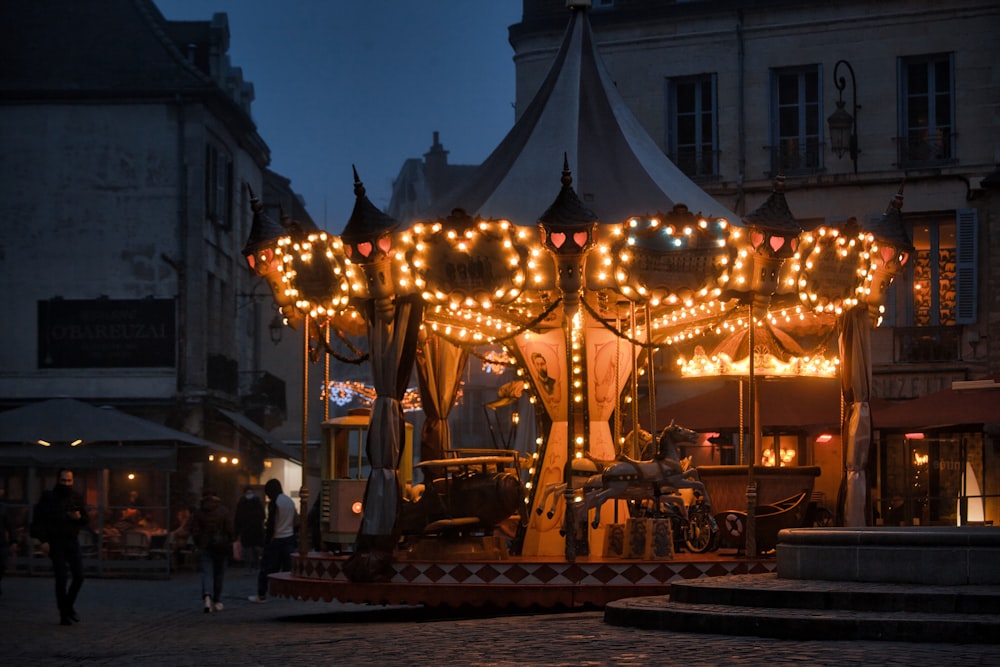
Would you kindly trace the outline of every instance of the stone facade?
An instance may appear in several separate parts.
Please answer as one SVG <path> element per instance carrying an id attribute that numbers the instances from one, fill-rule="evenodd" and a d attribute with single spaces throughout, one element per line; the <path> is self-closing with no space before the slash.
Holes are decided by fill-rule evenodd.
<path id="1" fill-rule="evenodd" d="M 0 12 L 4 74 L 0 83 L 0 147 L 7 158 L 0 167 L 0 212 L 7 222 L 0 249 L 5 265 L 6 318 L 0 328 L 0 405 L 7 408 L 58 395 L 111 405 L 243 452 L 243 467 L 213 483 L 219 492 L 233 491 L 263 470 L 262 438 L 221 411 L 250 416 L 271 427 L 285 420 L 284 375 L 298 366 L 280 358 L 266 327 L 274 315 L 271 294 L 250 273 L 241 252 L 251 223 L 250 190 L 293 216 L 306 216 L 287 180 L 267 170 L 271 154 L 249 115 L 254 88 L 228 60 L 229 28 L 225 13 L 205 21 L 167 22 L 150 0 L 124 0 L 88 5 L 41 0 L 7 5 Z M 302 347 L 286 334 L 292 360 Z M 129 38 L 107 40 L 109 32 Z"/>

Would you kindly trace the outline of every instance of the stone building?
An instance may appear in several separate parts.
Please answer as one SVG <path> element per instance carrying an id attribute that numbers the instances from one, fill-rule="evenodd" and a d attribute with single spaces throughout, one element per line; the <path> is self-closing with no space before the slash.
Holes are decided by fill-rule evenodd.
<path id="1" fill-rule="evenodd" d="M 203 21 L 167 21 L 151 0 L 115 0 L 99 3 L 37 2 L 4 4 L 0 12 L 0 147 L 6 158 L 0 168 L 0 213 L 6 221 L 0 245 L 7 316 L 0 328 L 0 407 L 7 409 L 58 396 L 114 407 L 235 451 L 239 463 L 182 449 L 172 487 L 123 481 L 116 472 L 78 474 L 91 499 L 113 506 L 133 483 L 153 510 L 173 515 L 169 508 L 196 498 L 204 483 L 234 501 L 243 485 L 264 475 L 264 460 L 275 454 L 268 430 L 284 422 L 297 394 L 286 397 L 285 374 L 295 371 L 300 347 L 287 332 L 281 346 L 271 343 L 282 331 L 269 329 L 275 312 L 269 290 L 250 274 L 241 251 L 251 224 L 251 193 L 293 217 L 308 217 L 286 178 L 267 170 L 271 153 L 252 120 L 253 86 L 229 60 L 229 25 L 225 13 Z M 30 502 L 40 485 L 48 485 L 55 471 L 41 467 L 24 479 L 24 471 L 3 469 L 9 502 Z"/>

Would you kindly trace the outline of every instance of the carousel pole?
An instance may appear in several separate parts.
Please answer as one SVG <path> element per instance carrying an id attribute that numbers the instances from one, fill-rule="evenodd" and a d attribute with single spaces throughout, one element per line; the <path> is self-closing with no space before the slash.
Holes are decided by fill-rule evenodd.
<path id="1" fill-rule="evenodd" d="M 745 553 L 749 558 L 757 555 L 756 542 L 755 510 L 757 502 L 757 487 L 754 472 L 754 468 L 758 453 L 758 437 L 759 423 L 757 411 L 757 399 L 755 369 L 755 324 L 752 306 L 748 314 L 748 345 L 749 349 L 748 378 L 749 403 L 748 410 L 748 426 L 749 434 L 748 443 L 749 453 L 747 457 L 748 473 L 748 480 L 746 493 L 747 509 Z"/>
<path id="2" fill-rule="evenodd" d="M 309 551 L 309 532 L 307 524 L 309 491 L 307 482 L 308 468 L 308 438 L 309 354 L 309 342 L 310 316 L 307 312 L 304 317 L 303 330 L 303 349 L 302 388 L 303 395 L 302 404 L 301 459 L 302 475 L 300 491 L 299 548 L 300 557 L 305 557 Z"/>
<path id="3" fill-rule="evenodd" d="M 657 429 L 656 418 L 656 398 L 654 349 L 652 346 L 652 318 L 648 302 L 644 307 L 644 314 L 646 326 L 646 341 L 649 346 L 647 353 L 647 374 L 648 398 L 650 421 L 650 433 L 655 434 Z"/>
<path id="4" fill-rule="evenodd" d="M 330 371 L 330 323 L 328 320 L 325 330 L 324 338 L 326 344 L 324 354 L 324 375 L 322 396 L 323 402 L 323 418 L 324 422 L 329 421 L 329 393 Z"/>
<path id="5" fill-rule="evenodd" d="M 572 464 L 575 456 L 575 417 L 572 396 L 573 343 L 574 339 L 573 329 L 571 318 L 566 318 L 563 324 L 565 351 L 566 376 L 564 397 L 567 401 L 567 440 L 566 445 L 567 451 L 564 469 L 564 478 L 565 488 L 564 497 L 566 510 L 565 521 L 565 555 L 567 562 L 574 562 L 577 554 L 577 530 L 580 519 L 576 515 L 573 501 L 574 497 Z"/>
<path id="6" fill-rule="evenodd" d="M 638 456 L 638 442 L 639 427 L 638 404 L 638 355 L 634 350 L 631 356 L 632 367 L 631 380 L 631 404 L 632 408 L 631 412 L 632 422 L 633 443 L 636 448 L 633 452 L 633 456 Z M 636 316 L 634 303 L 630 303 L 630 329 L 632 337 L 637 339 L 636 332 Z"/>

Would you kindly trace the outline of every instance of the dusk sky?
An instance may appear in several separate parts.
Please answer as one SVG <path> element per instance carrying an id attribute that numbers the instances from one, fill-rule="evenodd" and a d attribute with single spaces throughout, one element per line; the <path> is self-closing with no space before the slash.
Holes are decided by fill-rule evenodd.
<path id="1" fill-rule="evenodd" d="M 291 179 L 293 189 L 305 199 L 307 210 L 320 227 L 339 234 L 350 215 L 354 202 L 351 165 L 355 163 L 372 203 L 385 210 L 389 203 L 392 182 L 405 159 L 424 155 L 436 130 L 452 164 L 480 164 L 513 126 L 515 93 L 514 53 L 508 42 L 508 26 L 520 20 L 522 0 L 432 0 L 428 2 L 385 0 L 153 0 L 168 20 L 210 20 L 217 11 L 228 14 L 231 35 L 230 58 L 256 90 L 251 112 L 262 137 L 271 149 L 271 169 Z"/>

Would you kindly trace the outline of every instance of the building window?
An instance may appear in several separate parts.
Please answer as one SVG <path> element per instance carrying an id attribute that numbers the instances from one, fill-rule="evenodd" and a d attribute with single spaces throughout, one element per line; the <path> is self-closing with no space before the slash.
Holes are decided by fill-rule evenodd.
<path id="1" fill-rule="evenodd" d="M 805 174 L 814 172 L 822 168 L 822 133 L 820 86 L 820 67 L 810 66 L 772 70 L 771 77 L 771 176 L 781 172 L 788 174 Z"/>
<path id="2" fill-rule="evenodd" d="M 899 123 L 898 157 L 900 166 L 917 166 L 935 164 L 952 160 L 954 155 L 954 84 L 952 57 L 949 53 L 899 59 L 899 97 L 900 102 Z"/>
<path id="3" fill-rule="evenodd" d="M 903 362 L 952 361 L 960 359 L 960 325 L 975 323 L 977 314 L 977 211 L 973 209 L 959 209 L 952 214 L 912 216 L 907 219 L 914 248 L 914 253 L 903 274 L 896 280 L 890 300 L 893 306 L 889 320 L 895 323 L 895 360 Z"/>
<path id="4" fill-rule="evenodd" d="M 214 224 L 229 229 L 232 224 L 232 210 L 231 205 L 233 193 L 233 161 L 231 155 L 224 149 L 209 143 L 206 147 L 205 180 L 205 194 L 206 218 Z"/>
<path id="5" fill-rule="evenodd" d="M 716 101 L 716 76 L 711 74 L 698 76 L 671 79 L 667 81 L 667 155 L 685 174 L 694 179 L 712 178 L 718 174 L 718 143 Z"/>

